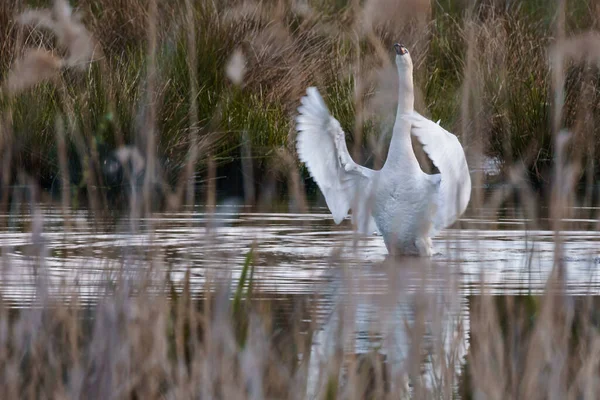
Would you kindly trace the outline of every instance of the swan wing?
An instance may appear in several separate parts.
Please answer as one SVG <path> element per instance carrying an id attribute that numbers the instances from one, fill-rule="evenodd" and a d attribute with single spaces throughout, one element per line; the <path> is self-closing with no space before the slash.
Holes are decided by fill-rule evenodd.
<path id="1" fill-rule="evenodd" d="M 373 228 L 374 224 L 369 207 L 374 178 L 378 172 L 358 165 L 353 161 L 348 151 L 345 139 L 345 134 L 337 120 L 330 113 L 322 97 L 315 87 L 309 87 L 298 108 L 299 114 L 296 118 L 296 126 L 298 133 L 296 141 L 298 155 L 301 161 L 305 163 L 310 174 L 316 182 L 323 194 L 336 224 L 340 223 L 348 214 L 349 209 L 353 209 L 353 222 L 360 232 L 367 233 Z"/>
<path id="2" fill-rule="evenodd" d="M 471 181 L 464 151 L 457 137 L 432 121 L 415 112 L 412 117 L 411 134 L 416 137 L 423 146 L 423 149 L 440 172 L 441 178 L 436 207 L 436 211 L 433 217 L 433 230 L 438 231 L 452 224 L 465 210 L 470 199 L 471 189 Z"/>

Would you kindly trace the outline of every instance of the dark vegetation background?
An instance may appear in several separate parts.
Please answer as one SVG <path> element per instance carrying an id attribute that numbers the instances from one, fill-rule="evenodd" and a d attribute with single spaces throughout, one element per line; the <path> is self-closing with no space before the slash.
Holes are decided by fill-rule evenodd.
<path id="1" fill-rule="evenodd" d="M 78 1 L 73 4 L 96 41 L 96 52 L 102 56 L 82 73 L 63 71 L 58 80 L 38 85 L 13 97 L 0 96 L 0 109 L 11 108 L 13 138 L 2 142 L 4 176 L 15 184 L 21 171 L 57 194 L 60 185 L 56 130 L 57 115 L 74 115 L 67 123 L 70 179 L 74 193 L 90 184 L 85 176 L 96 175 L 95 186 L 117 186 L 122 182 L 102 170 L 103 161 L 119 146 L 134 145 L 146 156 L 145 95 L 150 90 L 156 112 L 156 153 L 161 174 L 167 183 L 174 186 L 189 156 L 191 129 L 202 145 L 195 163 L 197 189 L 201 190 L 213 178 L 221 192 L 240 194 L 249 167 L 257 196 L 271 196 L 287 184 L 287 169 L 299 168 L 295 157 L 293 118 L 301 96 L 309 85 L 316 85 L 347 132 L 355 158 L 372 165 L 375 154 L 385 158 L 385 140 L 393 117 L 396 79 L 392 65 L 392 44 L 398 40 L 409 47 L 414 58 L 418 93 L 417 109 L 459 136 L 466 147 L 472 169 L 478 168 L 484 156 L 497 157 L 504 169 L 498 180 L 505 181 L 510 168 L 522 168 L 535 189 L 544 190 L 549 180 L 554 132 L 564 127 L 573 133 L 568 155 L 576 167 L 575 175 L 592 196 L 599 169 L 599 108 L 596 34 L 600 10 L 598 2 L 572 1 L 565 3 L 564 21 L 557 21 L 559 3 L 540 1 L 366 1 L 196 1 L 190 15 L 183 1 L 160 2 L 157 25 L 155 85 L 148 89 L 148 8 L 143 0 Z M 15 18 L 26 7 L 47 7 L 50 2 L 7 0 L 0 5 L 0 78 L 5 79 L 11 66 L 26 48 L 40 46 L 60 53 L 52 36 L 42 30 L 18 25 Z M 564 80 L 564 111 L 553 121 L 554 94 L 550 55 L 558 43 L 579 49 L 575 55 L 567 59 Z M 191 15 L 195 32 L 197 92 L 190 96 L 188 28 Z M 240 86 L 226 77 L 226 66 L 237 51 L 245 71 Z M 207 165 L 213 161 L 217 167 L 215 176 L 206 178 Z M 74 131 L 83 136 L 85 145 L 76 150 Z M 556 38 L 558 24 L 564 27 L 565 38 Z M 190 107 L 196 108 L 197 121 L 191 121 Z M 309 191 L 314 191 L 314 184 L 308 179 Z"/>

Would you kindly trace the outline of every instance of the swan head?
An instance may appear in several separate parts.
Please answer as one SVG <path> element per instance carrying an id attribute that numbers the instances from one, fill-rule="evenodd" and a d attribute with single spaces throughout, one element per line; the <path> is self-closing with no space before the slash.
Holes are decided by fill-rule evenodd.
<path id="1" fill-rule="evenodd" d="M 396 52 L 396 64 L 398 68 L 403 70 L 408 68 L 412 68 L 412 60 L 409 52 L 407 48 L 403 45 L 399 43 L 394 44 L 394 48 Z"/>

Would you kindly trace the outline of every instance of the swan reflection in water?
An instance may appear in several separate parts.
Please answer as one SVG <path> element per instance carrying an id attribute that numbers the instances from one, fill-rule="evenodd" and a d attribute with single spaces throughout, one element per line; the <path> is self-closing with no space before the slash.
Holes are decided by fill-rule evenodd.
<path id="1" fill-rule="evenodd" d="M 380 263 L 351 268 L 337 267 L 331 269 L 329 279 L 325 279 L 320 315 L 321 329 L 314 336 L 311 349 L 308 376 L 308 398 L 317 398 L 327 390 L 329 375 L 326 371 L 340 371 L 331 364 L 336 362 L 336 355 L 344 354 L 358 360 L 374 356 L 384 362 L 372 367 L 379 372 L 385 392 L 410 394 L 418 390 L 421 394 L 454 391 L 466 352 L 469 329 L 468 303 L 464 291 L 459 291 L 458 277 L 448 265 L 437 265 L 434 259 L 414 258 L 388 259 Z M 338 379 L 359 379 L 345 370 Z M 344 385 L 353 389 L 357 385 Z"/>

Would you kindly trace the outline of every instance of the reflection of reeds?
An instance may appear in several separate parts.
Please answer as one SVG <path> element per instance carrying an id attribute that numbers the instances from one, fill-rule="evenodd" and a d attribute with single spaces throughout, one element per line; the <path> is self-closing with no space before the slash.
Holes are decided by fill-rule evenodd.
<path id="1" fill-rule="evenodd" d="M 27 255 L 36 284 L 31 308 L 15 310 L 5 301 L 0 304 L 0 391 L 8 398 L 305 398 L 309 390 L 321 398 L 401 398 L 410 394 L 417 398 L 487 397 L 562 398 L 597 398 L 599 352 L 593 300 L 567 297 L 561 235 L 564 217 L 573 217 L 570 206 L 578 204 L 577 182 L 584 182 L 584 204 L 596 205 L 598 135 L 595 120 L 598 113 L 597 78 L 599 38 L 594 31 L 574 35 L 573 20 L 593 28 L 598 23 L 560 3 L 554 28 L 526 5 L 480 5 L 458 12 L 448 5 L 418 1 L 223 1 L 144 2 L 137 0 L 80 1 L 74 11 L 65 0 L 54 0 L 52 8 L 17 12 L 18 1 L 0 4 L 0 132 L 2 224 L 12 229 L 10 211 L 26 192 L 32 204 L 32 245 Z M 221 283 L 229 278 L 207 276 L 203 287 L 192 287 L 190 267 L 181 282 L 171 282 L 161 253 L 123 255 L 120 265 L 109 265 L 98 277 L 100 289 L 93 304 L 84 304 L 77 282 L 49 288 L 38 176 L 58 174 L 66 230 L 78 229 L 69 212 L 78 200 L 78 184 L 88 192 L 84 206 L 100 217 L 111 211 L 102 171 L 103 162 L 112 150 L 123 167 L 123 185 L 129 189 L 130 231 L 141 232 L 137 217 L 149 216 L 160 202 L 173 209 L 196 203 L 196 175 L 206 176 L 204 204 L 213 212 L 217 204 L 216 182 L 219 160 L 242 151 L 246 202 L 270 209 L 277 181 L 284 181 L 294 210 L 307 210 L 304 183 L 293 152 L 292 116 L 307 85 L 322 86 L 331 110 L 354 141 L 354 155 L 378 166 L 387 151 L 374 134 L 388 129 L 396 89 L 389 56 L 390 44 L 401 39 L 415 55 L 418 107 L 459 133 L 473 166 L 486 154 L 501 157 L 505 185 L 483 192 L 484 175 L 476 173 L 471 213 L 499 211 L 506 204 L 528 220 L 527 229 L 546 227 L 541 205 L 551 204 L 549 227 L 555 230 L 555 267 L 543 296 L 494 299 L 482 283 L 481 294 L 469 303 L 471 313 L 452 315 L 454 324 L 442 325 L 450 316 L 444 307 L 457 301 L 459 288 L 452 275 L 432 295 L 429 278 L 458 272 L 459 261 L 431 274 L 427 260 L 387 261 L 382 266 L 398 273 L 381 296 L 388 309 L 400 299 L 411 304 L 412 315 L 394 326 L 393 332 L 405 332 L 409 347 L 406 358 L 392 368 L 389 358 L 376 351 L 357 357 L 343 339 L 353 334 L 354 311 L 351 294 L 334 313 L 333 338 L 321 363 L 311 369 L 311 344 L 320 331 L 318 315 L 306 298 L 266 301 L 256 278 L 241 279 L 235 294 Z M 465 323 L 470 320 L 471 347 L 462 372 Z M 260 241 L 242 269 L 252 277 L 252 261 L 260 258 Z M 410 296 L 404 294 L 405 275 L 419 283 Z M 256 171 L 271 188 L 254 193 Z M 421 370 L 428 362 L 435 377 L 427 380 Z M 342 271 L 337 256 L 332 258 L 332 270 Z M 3 274 L 11 267 L 3 261 Z"/>

